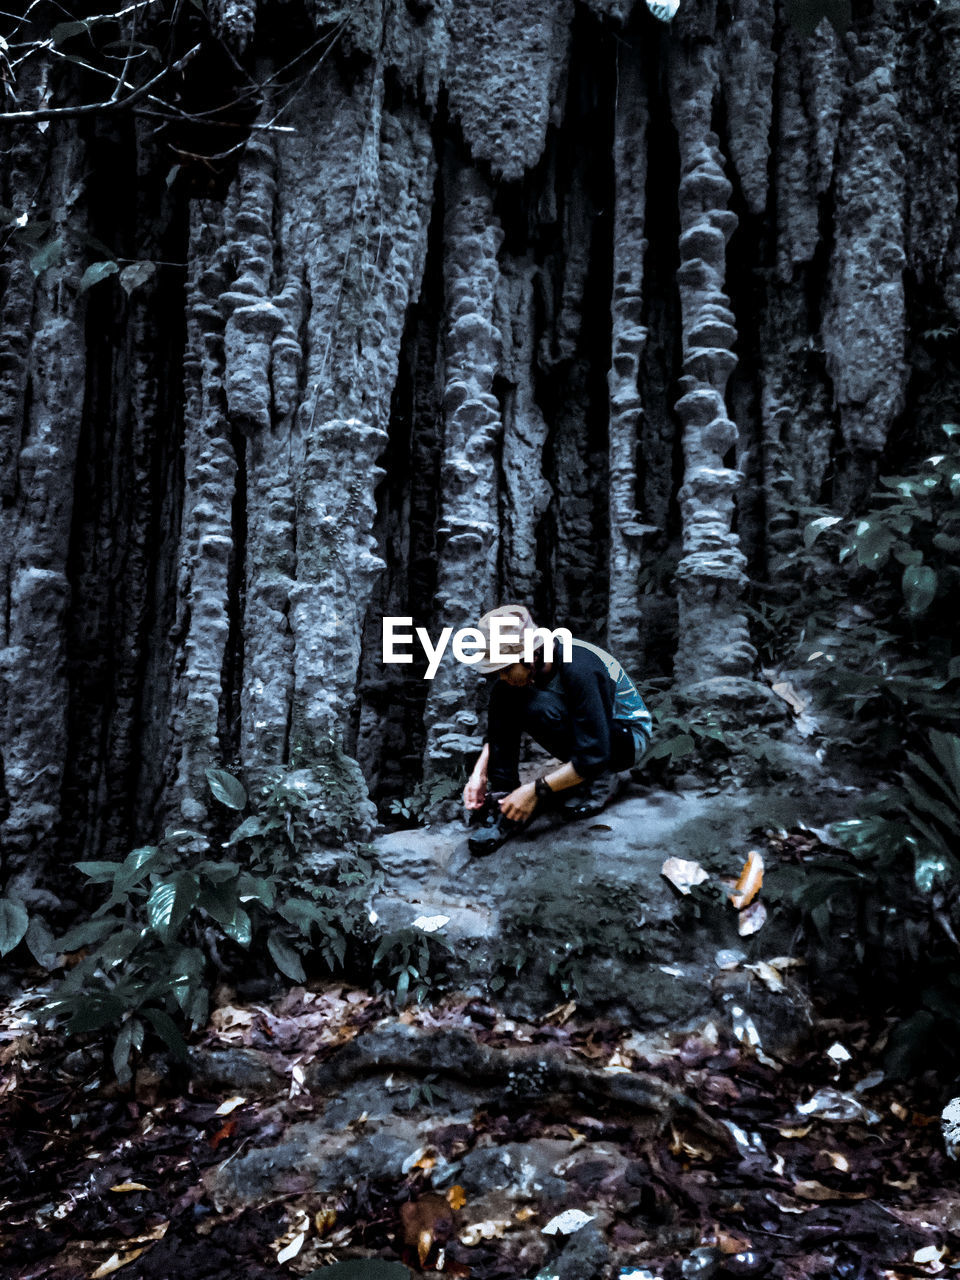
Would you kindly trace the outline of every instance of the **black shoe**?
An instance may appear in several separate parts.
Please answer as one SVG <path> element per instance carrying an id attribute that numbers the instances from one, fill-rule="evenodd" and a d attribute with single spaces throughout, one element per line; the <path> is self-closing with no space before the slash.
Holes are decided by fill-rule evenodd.
<path id="1" fill-rule="evenodd" d="M 563 805 L 563 813 L 568 819 L 579 820 L 590 818 L 599 814 L 616 792 L 618 785 L 617 775 L 610 773 L 603 773 L 596 778 L 578 785 L 575 791 Z"/>
<path id="2" fill-rule="evenodd" d="M 468 850 L 475 856 L 483 856 L 491 853 L 498 849 L 524 825 L 501 816 L 485 824 L 474 834 L 468 838 Z"/>
<path id="3" fill-rule="evenodd" d="M 483 856 L 493 852 L 504 844 L 509 838 L 517 833 L 525 824 L 506 818 L 499 809 L 499 800 L 509 793 L 504 792 L 488 796 L 486 810 L 481 825 L 468 838 L 468 849 L 474 856 Z"/>

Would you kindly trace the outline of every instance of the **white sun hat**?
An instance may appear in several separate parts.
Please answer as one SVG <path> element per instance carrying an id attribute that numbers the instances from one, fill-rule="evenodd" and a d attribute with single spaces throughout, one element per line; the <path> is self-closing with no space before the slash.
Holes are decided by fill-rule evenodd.
<path id="1" fill-rule="evenodd" d="M 526 606 L 517 604 L 499 606 L 485 614 L 477 624 L 477 630 L 481 632 L 486 642 L 486 650 L 480 661 L 475 664 L 476 670 L 482 674 L 488 674 L 505 669 L 522 660 L 524 651 L 524 640 L 528 632 L 534 631 L 535 625 L 529 610 Z M 512 635 L 502 635 L 499 644 L 500 654 L 506 655 L 495 661 L 491 660 L 491 621 L 495 618 L 514 618 L 518 620 Z M 543 637 L 537 634 L 534 638 L 534 650 L 543 645 Z"/>

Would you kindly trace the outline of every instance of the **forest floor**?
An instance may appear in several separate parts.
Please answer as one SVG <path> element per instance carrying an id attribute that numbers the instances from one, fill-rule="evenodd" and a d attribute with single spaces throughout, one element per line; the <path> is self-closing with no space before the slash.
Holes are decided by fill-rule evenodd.
<path id="1" fill-rule="evenodd" d="M 802 982 L 803 954 L 775 954 L 776 928 L 758 931 L 737 951 L 704 924 L 704 945 L 664 964 L 649 955 L 636 961 L 666 981 L 709 988 L 711 997 L 678 1017 L 629 1001 L 569 996 L 524 1015 L 523 970 L 491 1000 L 487 983 L 450 983 L 434 1002 L 398 1010 L 392 996 L 319 980 L 272 996 L 243 987 L 217 989 L 209 1027 L 191 1041 L 189 1069 L 146 1054 L 129 1088 L 118 1085 L 102 1052 L 37 1030 L 30 1020 L 44 993 L 28 987 L 0 1013 L 0 1275 L 6 1280 L 98 1280 L 109 1275 L 147 1280 L 301 1276 L 345 1259 L 389 1259 L 394 1268 L 333 1269 L 330 1280 L 438 1273 L 484 1280 L 640 1280 L 724 1276 L 825 1277 L 848 1280 L 945 1274 L 960 1267 L 960 1175 L 944 1151 L 938 1113 L 943 1101 L 929 1079 L 909 1085 L 885 1080 L 879 1064 L 887 1026 L 834 1004 L 827 1018 Z M 816 856 L 816 836 L 796 829 L 767 832 L 763 856 L 788 878 Z M 424 853 L 444 834 L 384 836 L 386 852 Z M 614 837 L 626 811 L 614 805 L 590 838 L 602 844 Z M 410 885 L 431 885 L 429 856 Z M 539 845 L 556 860 L 557 837 L 548 833 Z M 388 892 L 381 906 L 419 900 Z M 690 829 L 683 797 L 675 814 Z"/>

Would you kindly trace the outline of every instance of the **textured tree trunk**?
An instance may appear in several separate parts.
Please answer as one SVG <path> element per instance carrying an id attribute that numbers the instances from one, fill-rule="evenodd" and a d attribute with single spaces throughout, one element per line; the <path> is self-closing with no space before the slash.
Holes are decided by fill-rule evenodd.
<path id="1" fill-rule="evenodd" d="M 960 234 L 957 221 L 960 5 L 862 0 L 849 33 L 797 34 L 769 0 L 686 0 L 670 28 L 629 0 L 315 0 L 302 11 L 260 0 L 217 0 L 212 20 L 221 40 L 262 82 L 319 33 L 325 52 L 305 57 L 296 91 L 267 102 L 233 168 L 207 193 L 198 134 L 168 187 L 169 157 L 143 116 L 2 126 L 4 206 L 63 238 L 62 259 L 36 275 L 15 236 L 4 247 L 0 377 L 0 814 L 8 867 L 23 889 L 55 858 L 116 853 L 169 820 L 203 821 L 208 805 L 204 768 L 224 764 L 255 782 L 276 765 L 310 766 L 341 736 L 373 787 L 388 792 L 460 763 L 482 743 L 480 681 L 448 659 L 430 684 L 422 667 L 380 663 L 380 617 L 403 614 L 437 634 L 508 598 L 617 651 L 638 676 L 674 676 L 684 686 L 755 674 L 744 593 L 799 537 L 796 508 L 821 501 L 847 512 L 868 490 L 888 449 L 921 449 L 960 379 L 955 361 L 932 365 L 921 343 L 925 329 L 960 325 Z M 112 278 L 81 294 L 78 279 L 93 257 L 87 234 L 119 256 L 161 264 L 129 298 Z"/>

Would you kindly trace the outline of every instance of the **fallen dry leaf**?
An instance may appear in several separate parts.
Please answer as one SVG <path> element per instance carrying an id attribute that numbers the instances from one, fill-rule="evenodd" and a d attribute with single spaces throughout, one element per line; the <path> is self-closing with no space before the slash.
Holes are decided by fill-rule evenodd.
<path id="1" fill-rule="evenodd" d="M 796 715 L 800 715 L 805 711 L 808 705 L 808 700 L 803 699 L 789 682 L 779 682 L 771 684 L 771 688 L 774 693 L 789 705 Z"/>
<path id="2" fill-rule="evenodd" d="M 749 905 L 754 899 L 762 886 L 764 869 L 763 860 L 759 852 L 752 850 L 748 854 L 738 879 L 730 896 L 731 901 L 736 910 L 741 910 Z"/>
<path id="3" fill-rule="evenodd" d="M 744 969 L 755 974 L 764 984 L 768 989 L 776 993 L 785 991 L 785 984 L 781 975 L 777 969 L 769 963 L 761 960 L 753 964 L 744 965 Z"/>
<path id="4" fill-rule="evenodd" d="M 299 1232 L 277 1255 L 276 1259 L 278 1264 L 284 1263 L 292 1259 L 298 1255 L 304 1245 L 306 1238 L 306 1232 Z"/>
<path id="5" fill-rule="evenodd" d="M 122 1254 L 116 1252 L 103 1264 L 91 1273 L 90 1280 L 101 1280 L 105 1277 L 112 1274 L 128 1264 L 145 1252 L 145 1248 L 139 1248 Z"/>
<path id="6" fill-rule="evenodd" d="M 557 1006 L 545 1015 L 544 1021 L 549 1022 L 555 1022 L 561 1026 L 566 1023 L 576 1010 L 577 1006 L 576 1001 L 567 1001 L 569 1002 Z"/>
<path id="7" fill-rule="evenodd" d="M 466 1197 L 463 1188 L 459 1184 L 455 1184 L 446 1190 L 445 1195 L 450 1208 L 455 1211 L 463 1208 L 466 1203 Z"/>
<path id="8" fill-rule="evenodd" d="M 237 1126 L 237 1121 L 235 1120 L 229 1120 L 214 1134 L 210 1137 L 209 1142 L 212 1149 L 216 1150 L 221 1142 L 232 1136 Z"/>
<path id="9" fill-rule="evenodd" d="M 137 1182 L 125 1182 L 110 1186 L 109 1191 L 117 1193 L 126 1193 L 140 1191 L 146 1191 L 150 1189 L 144 1184 Z"/>
<path id="10" fill-rule="evenodd" d="M 693 886 L 700 884 L 709 879 L 709 874 L 698 862 L 671 857 L 665 860 L 661 868 L 661 875 L 683 895 L 689 894 Z"/>
<path id="11" fill-rule="evenodd" d="M 214 1114 L 217 1116 L 227 1116 L 238 1107 L 246 1102 L 246 1098 L 242 1096 L 233 1096 L 225 1101 L 217 1109 Z"/>
<path id="12" fill-rule="evenodd" d="M 573 1234 L 595 1219 L 595 1215 L 589 1215 L 578 1209 L 567 1209 L 550 1220 L 542 1229 L 542 1234 L 555 1235 L 569 1235 Z"/>
<path id="13" fill-rule="evenodd" d="M 794 1184 L 792 1189 L 794 1194 L 804 1200 L 825 1201 L 864 1200 L 870 1198 L 871 1193 L 866 1191 L 862 1192 L 844 1191 L 829 1187 L 816 1180 L 806 1180 Z"/>
<path id="14" fill-rule="evenodd" d="M 317 1233 L 320 1237 L 327 1235 L 334 1227 L 336 1223 L 336 1210 L 331 1205 L 315 1213 L 314 1222 L 314 1226 Z"/>
<path id="15" fill-rule="evenodd" d="M 738 932 L 740 936 L 748 936 L 758 931 L 765 923 L 768 916 L 763 902 L 757 901 L 739 913 L 738 924 Z"/>
<path id="16" fill-rule="evenodd" d="M 410 1248 L 415 1248 L 422 1268 L 434 1244 L 442 1248 L 450 1239 L 453 1233 L 453 1210 L 444 1195 L 428 1192 L 415 1201 L 408 1201 L 400 1206 L 403 1242 Z"/>

